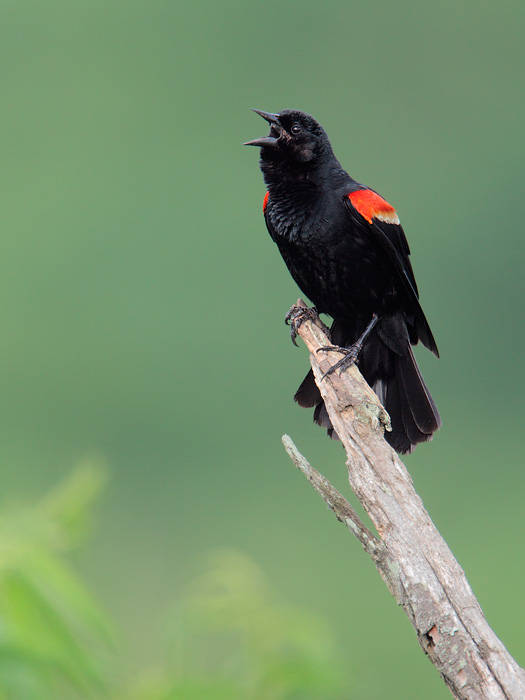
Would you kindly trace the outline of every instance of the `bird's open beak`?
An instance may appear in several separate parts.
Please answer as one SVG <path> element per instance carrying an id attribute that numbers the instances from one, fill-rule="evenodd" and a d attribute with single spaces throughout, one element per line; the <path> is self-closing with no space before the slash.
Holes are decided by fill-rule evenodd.
<path id="1" fill-rule="evenodd" d="M 270 113 L 256 109 L 251 109 L 257 114 L 271 124 L 270 136 L 264 137 L 247 142 L 242 145 L 249 145 L 261 147 L 276 147 L 281 131 L 279 120 L 279 115 Z"/>
<path id="2" fill-rule="evenodd" d="M 279 124 L 279 115 L 277 114 L 269 113 L 261 110 L 255 109 L 250 110 L 253 111 L 264 119 L 271 124 Z"/>

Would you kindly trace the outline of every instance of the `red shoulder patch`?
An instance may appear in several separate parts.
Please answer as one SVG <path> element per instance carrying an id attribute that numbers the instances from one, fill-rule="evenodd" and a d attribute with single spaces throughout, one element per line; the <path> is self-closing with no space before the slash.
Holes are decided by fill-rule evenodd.
<path id="1" fill-rule="evenodd" d="M 269 192 L 266 192 L 263 202 L 263 214 L 266 210 L 269 196 Z"/>
<path id="2" fill-rule="evenodd" d="M 349 194 L 348 196 L 354 208 L 371 224 L 373 219 L 392 224 L 399 224 L 400 222 L 395 209 L 384 199 L 381 196 L 369 189 L 358 190 Z"/>

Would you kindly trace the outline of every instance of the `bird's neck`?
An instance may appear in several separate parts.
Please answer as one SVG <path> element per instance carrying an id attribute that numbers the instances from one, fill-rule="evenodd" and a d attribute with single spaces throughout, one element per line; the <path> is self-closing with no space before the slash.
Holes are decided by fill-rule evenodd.
<path id="1" fill-rule="evenodd" d="M 298 194 L 303 193 L 307 195 L 316 190 L 323 191 L 330 183 L 330 187 L 343 183 L 349 177 L 334 156 L 318 161 L 305 163 L 272 157 L 268 157 L 262 151 L 260 165 L 266 184 L 271 195 L 278 196 L 284 196 L 288 193 Z"/>

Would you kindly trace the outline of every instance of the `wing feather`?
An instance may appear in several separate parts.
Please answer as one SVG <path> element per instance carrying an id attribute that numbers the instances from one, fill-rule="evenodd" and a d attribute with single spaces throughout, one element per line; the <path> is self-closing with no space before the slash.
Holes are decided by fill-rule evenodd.
<path id="1" fill-rule="evenodd" d="M 418 290 L 409 256 L 410 252 L 407 240 L 394 208 L 379 195 L 370 189 L 361 189 L 353 192 L 343 197 L 344 203 L 354 223 L 363 232 L 369 235 L 387 254 L 395 270 L 406 293 L 414 319 L 413 324 L 423 345 L 439 357 L 437 345 L 420 304 Z"/>

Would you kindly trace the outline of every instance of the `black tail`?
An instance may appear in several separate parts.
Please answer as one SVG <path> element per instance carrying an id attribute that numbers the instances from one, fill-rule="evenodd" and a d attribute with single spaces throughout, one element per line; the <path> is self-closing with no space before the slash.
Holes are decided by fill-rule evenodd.
<path id="1" fill-rule="evenodd" d="M 376 393 L 390 416 L 392 425 L 392 432 L 385 432 L 385 439 L 399 453 L 410 453 L 418 443 L 430 440 L 434 432 L 441 427 L 441 420 L 435 404 L 424 382 L 412 351 L 403 318 L 398 318 L 379 321 L 377 332 L 373 331 L 363 348 L 358 364 L 363 376 Z M 327 412 L 311 369 L 293 398 L 302 406 L 309 408 L 314 406 L 314 421 L 319 425 L 326 428 L 329 436 L 338 439 Z M 359 336 L 359 331 L 355 329 L 343 331 L 335 322 L 332 331 L 332 343 L 348 346 Z"/>

